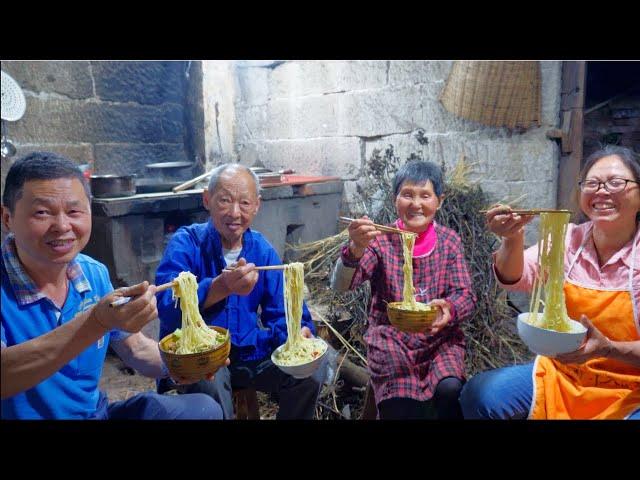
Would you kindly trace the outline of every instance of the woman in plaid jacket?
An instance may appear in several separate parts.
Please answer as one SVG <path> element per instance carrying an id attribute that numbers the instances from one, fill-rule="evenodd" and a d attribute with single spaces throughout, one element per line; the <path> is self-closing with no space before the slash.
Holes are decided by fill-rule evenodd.
<path id="1" fill-rule="evenodd" d="M 423 333 L 406 333 L 392 327 L 386 313 L 386 302 L 403 301 L 403 258 L 402 239 L 400 235 L 377 230 L 372 221 L 365 216 L 352 222 L 349 227 L 350 240 L 343 248 L 333 273 L 331 283 L 333 288 L 342 291 L 355 288 L 367 280 L 371 283 L 372 297 L 368 328 L 364 338 L 367 344 L 367 357 L 375 399 L 380 419 L 410 419 L 425 418 L 428 406 L 431 402 L 439 419 L 462 419 L 458 397 L 464 381 L 464 335 L 459 325 L 473 313 L 476 301 L 471 285 L 461 240 L 457 233 L 434 222 L 434 216 L 444 200 L 442 171 L 434 162 L 410 161 L 399 169 L 394 180 L 394 197 L 398 217 L 393 226 L 417 233 L 413 253 L 413 279 L 416 300 L 437 307 L 438 313 L 430 331 Z"/>

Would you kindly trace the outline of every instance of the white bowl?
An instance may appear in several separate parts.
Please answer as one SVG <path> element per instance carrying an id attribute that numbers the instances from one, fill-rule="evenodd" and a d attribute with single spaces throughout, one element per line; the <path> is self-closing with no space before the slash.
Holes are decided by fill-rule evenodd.
<path id="1" fill-rule="evenodd" d="M 325 359 L 328 350 L 328 346 L 325 341 L 315 336 L 315 339 L 323 343 L 325 348 L 323 353 L 313 360 L 307 363 L 293 366 L 287 366 L 279 364 L 275 358 L 276 353 L 280 351 L 284 346 L 284 344 L 277 348 L 271 355 L 271 361 L 284 372 L 298 379 L 302 379 L 310 377 L 321 366 Z"/>
<path id="2" fill-rule="evenodd" d="M 550 357 L 561 354 L 572 352 L 578 349 L 582 344 L 586 335 L 587 329 L 580 323 L 571 319 L 572 332 L 560 332 L 537 327 L 530 324 L 526 321 L 529 315 L 529 311 L 518 315 L 517 320 L 517 328 L 519 336 L 531 351 L 537 354 Z"/>

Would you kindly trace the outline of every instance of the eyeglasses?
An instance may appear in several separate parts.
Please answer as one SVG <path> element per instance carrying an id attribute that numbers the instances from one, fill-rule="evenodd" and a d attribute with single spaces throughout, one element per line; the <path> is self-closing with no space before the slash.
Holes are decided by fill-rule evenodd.
<path id="1" fill-rule="evenodd" d="M 593 193 L 597 192 L 602 185 L 608 193 L 617 193 L 621 192 L 625 190 L 628 182 L 640 183 L 634 180 L 618 178 L 613 178 L 602 182 L 595 180 L 586 180 L 579 182 L 580 189 L 584 193 Z"/>

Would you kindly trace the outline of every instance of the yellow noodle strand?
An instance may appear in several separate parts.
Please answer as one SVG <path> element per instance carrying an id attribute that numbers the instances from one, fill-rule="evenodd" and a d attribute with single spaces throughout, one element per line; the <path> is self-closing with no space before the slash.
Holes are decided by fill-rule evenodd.
<path id="1" fill-rule="evenodd" d="M 527 321 L 537 327 L 563 332 L 570 332 L 571 328 L 567 311 L 563 289 L 564 277 L 564 262 L 565 240 L 570 214 L 563 212 L 546 212 L 540 214 L 540 234 L 538 242 L 538 274 L 534 281 L 533 292 L 530 304 L 530 315 Z M 542 297 L 544 297 L 544 312 L 540 316 L 539 311 Z"/>

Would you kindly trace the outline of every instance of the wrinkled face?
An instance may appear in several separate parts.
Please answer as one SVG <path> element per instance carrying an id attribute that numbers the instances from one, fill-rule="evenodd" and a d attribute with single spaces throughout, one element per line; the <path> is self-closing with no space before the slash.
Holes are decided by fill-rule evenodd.
<path id="1" fill-rule="evenodd" d="M 213 224 L 222 237 L 222 243 L 225 248 L 239 248 L 242 244 L 242 235 L 251 225 L 260 205 L 260 200 L 254 180 L 251 174 L 243 170 L 227 170 L 221 175 L 213 192 L 204 192 L 203 196 L 205 207 L 209 211 Z"/>
<path id="2" fill-rule="evenodd" d="M 637 214 L 640 209 L 640 185 L 633 182 L 628 182 L 625 190 L 617 193 L 609 193 L 602 185 L 595 193 L 580 193 L 580 206 L 584 213 L 598 226 L 635 224 Z M 618 156 L 612 155 L 598 160 L 587 173 L 584 180 L 592 180 L 603 182 L 614 178 L 635 180 L 632 171 L 622 162 Z"/>
<path id="3" fill-rule="evenodd" d="M 20 259 L 27 268 L 45 268 L 69 263 L 88 243 L 91 231 L 91 219 L 90 202 L 80 181 L 75 178 L 62 178 L 51 180 L 34 180 L 25 182 L 21 197 L 16 203 L 13 214 L 4 206 L 2 210 L 3 225 L 14 234 L 16 245 Z"/>
<path id="4" fill-rule="evenodd" d="M 431 181 L 421 184 L 416 184 L 405 181 L 401 186 L 395 201 L 396 210 L 406 229 L 418 233 L 425 231 L 433 219 L 437 210 L 442 202 L 444 196 L 438 197 L 435 193 Z"/>

